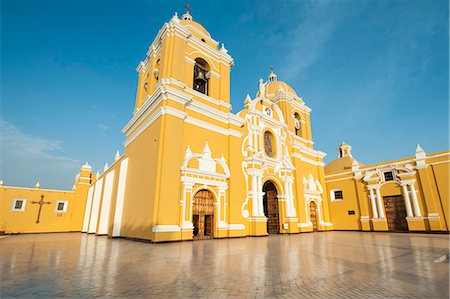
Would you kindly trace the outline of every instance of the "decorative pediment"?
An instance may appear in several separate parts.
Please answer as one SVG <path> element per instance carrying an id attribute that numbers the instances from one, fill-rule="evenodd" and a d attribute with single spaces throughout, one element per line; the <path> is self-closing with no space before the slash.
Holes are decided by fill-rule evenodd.
<path id="1" fill-rule="evenodd" d="M 321 194 L 323 193 L 323 189 L 322 186 L 317 178 L 314 178 L 312 174 L 310 172 L 307 177 L 303 176 L 303 184 L 305 193 L 317 194 Z"/>
<path id="2" fill-rule="evenodd" d="M 191 172 L 202 173 L 210 175 L 217 175 L 222 176 L 228 178 L 230 175 L 230 171 L 225 159 L 223 155 L 219 158 L 213 158 L 211 150 L 207 141 L 205 143 L 203 150 L 201 154 L 194 154 L 190 148 L 190 146 L 188 146 L 185 152 L 185 159 L 182 165 L 181 170 L 185 172 Z"/>

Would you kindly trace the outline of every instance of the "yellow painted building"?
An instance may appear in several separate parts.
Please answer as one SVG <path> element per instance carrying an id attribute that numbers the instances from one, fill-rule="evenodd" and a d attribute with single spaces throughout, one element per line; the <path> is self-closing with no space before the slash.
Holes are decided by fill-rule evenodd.
<path id="1" fill-rule="evenodd" d="M 449 172 L 450 152 L 448 151 L 426 154 L 422 148 L 418 145 L 414 156 L 403 159 L 364 166 L 352 157 L 350 145 L 343 143 L 338 147 L 339 157 L 325 166 L 325 172 L 326 186 L 329 193 L 329 203 L 331 220 L 335 230 L 392 231 L 448 231 L 449 203 Z"/>
<path id="2" fill-rule="evenodd" d="M 62 232 L 80 231 L 86 204 L 87 193 L 90 186 L 95 177 L 91 172 L 91 166 L 86 163 L 81 168 L 80 172 L 76 177 L 72 190 L 63 191 L 63 190 L 42 189 L 38 182 L 33 188 L 27 188 L 7 186 L 0 182 L 0 233 L 10 234 L 23 233 Z"/>
<path id="3" fill-rule="evenodd" d="M 244 101 L 244 109 L 236 114 L 231 112 L 230 97 L 230 70 L 234 63 L 226 48 L 211 37 L 207 30 L 187 13 L 180 18 L 175 14 L 161 29 L 150 46 L 144 60 L 137 66 L 138 80 L 134 113 L 122 131 L 126 138 L 124 155 L 117 154 L 111 166 L 105 165 L 104 172 L 94 177 L 86 193 L 84 213 L 77 213 L 74 220 L 82 232 L 150 241 L 154 242 L 268 235 L 272 233 L 297 233 L 336 230 L 404 230 L 404 221 L 410 231 L 448 231 L 448 178 L 449 152 L 426 154 L 418 148 L 415 157 L 368 166 L 362 165 L 352 158 L 349 145 L 340 145 L 340 158 L 324 166 L 324 153 L 314 148 L 310 119 L 311 110 L 302 99 L 287 83 L 280 81 L 272 70 L 267 79 L 256 82 L 254 96 L 247 95 Z M 399 197 L 405 198 L 403 211 Z M 407 216 L 397 219 L 403 212 Z M 2 213 L 8 208 L 2 205 Z"/>
<path id="4" fill-rule="evenodd" d="M 419 160 L 432 166 L 418 169 L 417 158 L 391 162 L 383 166 L 354 164 L 349 146 L 342 145 L 343 156 L 324 167 L 324 153 L 315 149 L 311 131 L 310 116 L 311 110 L 289 85 L 279 80 L 272 70 L 266 81 L 260 78 L 254 98 L 248 95 L 244 101 L 244 109 L 236 114 L 231 113 L 230 96 L 230 70 L 234 62 L 226 49 L 211 37 L 207 30 L 187 13 L 180 18 L 176 15 L 164 25 L 150 46 L 145 59 L 136 67 L 139 77 L 134 115 L 122 130 L 126 137 L 124 155 L 116 157 L 115 162 L 102 173 L 91 187 L 85 213 L 83 232 L 120 237 L 149 240 L 154 242 L 167 241 L 266 235 L 270 233 L 295 233 L 338 229 L 347 230 L 389 230 L 388 221 L 383 210 L 383 196 L 403 195 L 401 184 L 406 184 L 413 212 L 405 216 L 409 230 L 423 230 L 448 231 L 444 210 L 448 209 L 448 152 L 429 155 Z M 393 183 L 375 182 L 375 175 L 388 168 L 393 170 Z M 372 215 L 372 200 L 381 205 L 378 215 Z"/>

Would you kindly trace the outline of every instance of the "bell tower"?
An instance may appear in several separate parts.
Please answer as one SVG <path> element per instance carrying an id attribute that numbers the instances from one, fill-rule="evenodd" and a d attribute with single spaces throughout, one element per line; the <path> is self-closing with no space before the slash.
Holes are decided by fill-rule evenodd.
<path id="1" fill-rule="evenodd" d="M 137 90 L 135 110 L 139 110 L 148 98 L 152 97 L 159 86 L 169 86 L 189 94 L 194 97 L 212 99 L 209 103 L 214 102 L 220 103 L 221 111 L 230 104 L 230 70 L 234 62 L 225 47 L 213 39 L 208 31 L 200 24 L 195 21 L 188 10 L 180 19 L 176 13 L 160 30 L 150 47 L 144 60 L 139 63 L 137 70 L 139 76 Z"/>

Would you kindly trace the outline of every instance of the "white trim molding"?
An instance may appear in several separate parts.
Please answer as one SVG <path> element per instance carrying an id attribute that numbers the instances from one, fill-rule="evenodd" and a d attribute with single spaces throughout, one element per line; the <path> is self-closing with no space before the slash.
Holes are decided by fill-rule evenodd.
<path id="1" fill-rule="evenodd" d="M 180 232 L 181 230 L 179 226 L 177 225 L 154 225 L 152 229 L 152 232 Z"/>

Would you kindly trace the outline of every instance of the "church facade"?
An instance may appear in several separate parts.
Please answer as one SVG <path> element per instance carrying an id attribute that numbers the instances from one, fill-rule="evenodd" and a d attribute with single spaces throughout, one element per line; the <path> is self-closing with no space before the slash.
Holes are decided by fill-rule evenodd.
<path id="1" fill-rule="evenodd" d="M 162 27 L 150 47 L 145 58 L 136 68 L 139 75 L 134 114 L 122 130 L 126 138 L 124 155 L 117 154 L 111 166 L 106 165 L 102 174 L 90 175 L 90 185 L 83 202 L 85 214 L 78 216 L 81 232 L 145 240 L 155 242 L 268 235 L 274 233 L 291 234 L 307 232 L 337 230 L 385 231 L 448 231 L 448 189 L 449 151 L 428 155 L 419 147 L 414 157 L 374 165 L 364 166 L 353 158 L 350 146 L 344 143 L 338 148 L 340 157 L 325 166 L 323 159 L 326 154 L 314 148 L 310 119 L 311 110 L 297 93 L 286 83 L 280 80 L 272 69 L 266 80 L 261 79 L 255 86 L 256 96 L 247 95 L 243 110 L 235 114 L 231 112 L 230 97 L 230 71 L 234 62 L 226 49 L 211 37 L 207 30 L 187 13 L 180 18 L 176 15 Z"/>

